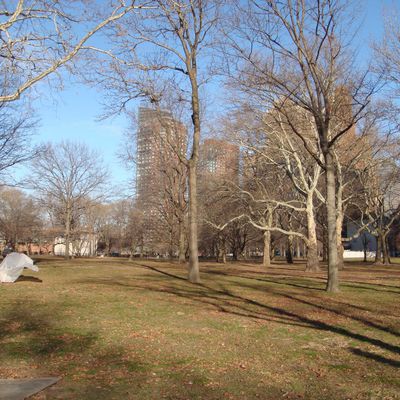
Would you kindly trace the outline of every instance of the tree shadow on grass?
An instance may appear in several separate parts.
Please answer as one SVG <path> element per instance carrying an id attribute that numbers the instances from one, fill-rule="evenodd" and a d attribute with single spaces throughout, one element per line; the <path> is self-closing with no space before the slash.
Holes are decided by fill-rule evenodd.
<path id="1" fill-rule="evenodd" d="M 15 282 L 16 283 L 21 282 L 25 282 L 42 283 L 43 281 L 43 280 L 33 276 L 30 276 L 20 275 Z"/>
<path id="2" fill-rule="evenodd" d="M 398 355 L 400 352 L 400 346 L 363 334 L 355 332 L 348 328 L 334 325 L 334 324 L 308 317 L 306 315 L 283 308 L 262 303 L 260 301 L 248 298 L 233 292 L 222 285 L 218 289 L 204 284 L 196 285 L 185 283 L 184 287 L 178 287 L 175 285 L 165 285 L 161 288 L 158 288 L 146 286 L 146 289 L 161 292 L 166 292 L 214 307 L 219 311 L 227 313 L 251 318 L 268 320 L 284 324 L 291 324 L 303 326 L 313 329 L 330 332 L 345 337 L 369 344 Z M 277 295 L 290 300 L 307 306 L 319 308 L 331 312 L 335 313 L 362 323 L 377 330 L 394 335 L 399 336 L 399 332 L 369 320 L 351 315 L 346 314 L 337 310 L 295 297 L 287 294 L 275 293 Z M 158 268 L 148 266 L 144 264 L 136 264 L 151 270 L 173 280 L 177 279 L 184 280 L 182 277 L 163 271 Z M 376 357 L 374 361 L 383 362 L 389 365 L 391 361 L 394 366 L 398 366 L 396 360 L 386 359 Z M 136 286 L 134 285 L 117 283 L 123 286 Z M 257 290 L 263 290 L 259 287 L 256 287 Z M 264 290 L 269 289 L 265 286 Z"/>
<path id="3" fill-rule="evenodd" d="M 192 398 L 221 399 L 232 388 L 222 385 L 209 387 L 206 372 L 200 369 L 194 369 L 192 363 L 178 357 L 168 354 L 168 364 L 161 370 L 157 353 L 158 345 L 149 353 L 140 350 L 136 354 L 134 349 L 110 343 L 108 335 L 101 339 L 95 331 L 75 331 L 59 317 L 62 307 L 55 304 L 45 306 L 32 301 L 28 304 L 16 303 L 6 308 L 0 319 L 0 370 L 4 379 L 9 376 L 3 372 L 12 370 L 12 378 L 30 378 L 44 376 L 59 376 L 63 379 L 52 387 L 45 390 L 46 398 L 95 400 L 104 399 L 185 399 Z M 280 388 L 271 385 L 262 390 L 277 394 L 282 392 Z"/>
<path id="4" fill-rule="evenodd" d="M 230 276 L 256 280 L 262 282 L 266 282 L 318 291 L 325 291 L 326 277 L 318 276 L 321 273 L 306 273 L 297 269 L 285 269 L 289 272 L 287 276 L 283 276 L 283 268 L 277 268 L 274 270 L 270 268 L 264 271 L 240 270 L 239 274 L 237 270 L 233 274 L 232 271 L 210 270 L 205 271 L 205 273 L 213 275 Z M 362 282 L 344 278 L 341 278 L 341 286 L 350 288 L 367 290 L 379 292 L 384 292 L 396 294 L 400 294 L 400 286 L 387 285 L 368 281 Z M 288 282 L 285 280 L 293 280 L 297 278 L 308 281 L 308 284 L 300 284 L 292 282 Z M 269 276 L 267 278 L 263 276 L 262 278 L 254 277 L 254 274 L 258 276 L 262 271 Z M 297 274 L 293 274 L 293 272 L 303 272 L 306 276 Z M 397 291 L 390 289 L 398 289 Z"/>
<path id="5" fill-rule="evenodd" d="M 324 291 L 324 287 L 317 287 L 310 284 L 319 284 L 309 280 L 310 285 L 304 285 L 286 281 L 289 279 L 297 278 L 295 277 L 281 277 L 273 279 L 273 278 L 267 279 L 269 278 L 257 278 L 241 274 L 236 274 L 222 273 L 218 271 L 208 271 L 205 273 L 213 275 L 229 276 L 238 278 L 249 279 L 265 283 L 271 283 L 279 285 L 289 286 L 304 289 L 315 290 L 320 291 Z"/>
<path id="6" fill-rule="evenodd" d="M 349 350 L 354 354 L 358 356 L 361 356 L 368 359 L 373 360 L 380 363 L 385 364 L 392 367 L 399 368 L 400 368 L 400 361 L 398 361 L 370 352 L 366 351 L 356 348 L 350 348 Z"/>
<path id="7" fill-rule="evenodd" d="M 343 317 L 351 319 L 369 327 L 371 327 L 377 330 L 388 333 L 394 336 L 400 337 L 400 333 L 396 330 L 390 327 L 386 326 L 382 324 L 359 316 L 354 313 L 347 312 L 341 309 L 337 309 L 328 305 L 327 302 L 322 303 L 318 303 L 303 299 L 298 296 L 291 294 L 285 293 L 281 291 L 277 291 L 269 288 L 268 291 L 271 293 L 279 296 L 302 304 L 308 306 L 334 314 Z M 261 290 L 259 287 L 252 285 L 244 285 L 253 290 Z M 347 305 L 348 309 L 352 307 L 352 305 Z M 265 291 L 265 288 L 262 289 Z"/>

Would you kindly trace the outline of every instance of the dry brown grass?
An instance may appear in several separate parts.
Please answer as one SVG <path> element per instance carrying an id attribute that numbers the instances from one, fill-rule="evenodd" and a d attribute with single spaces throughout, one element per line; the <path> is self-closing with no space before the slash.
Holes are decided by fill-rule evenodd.
<path id="1" fill-rule="evenodd" d="M 220 265 L 212 263 L 201 263 L 202 285 L 192 285 L 185 280 L 186 270 L 177 264 L 149 261 L 129 261 L 118 259 L 66 261 L 48 258 L 39 263 L 40 272 L 36 275 L 42 282 L 26 278 L 15 284 L 0 286 L 0 373 L 2 377 L 29 377 L 59 375 L 64 379 L 36 399 L 222 399 L 400 399 L 400 323 L 399 318 L 400 266 L 378 267 L 349 264 L 340 274 L 342 291 L 336 295 L 328 295 L 324 290 L 326 273 L 304 274 L 302 263 L 291 266 L 278 263 L 267 271 L 258 265 L 249 263 Z"/>

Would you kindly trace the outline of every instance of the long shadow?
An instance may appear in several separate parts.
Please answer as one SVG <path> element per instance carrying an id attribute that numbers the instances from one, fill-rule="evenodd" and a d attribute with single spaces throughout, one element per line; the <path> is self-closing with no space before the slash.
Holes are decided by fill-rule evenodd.
<path id="1" fill-rule="evenodd" d="M 245 275 L 237 274 L 222 273 L 218 271 L 207 271 L 204 273 L 214 275 L 230 276 L 240 278 L 249 279 L 267 283 L 271 283 L 281 285 L 294 287 L 298 288 L 314 290 L 323 291 L 324 289 L 322 288 L 297 284 L 296 283 L 282 282 L 276 280 L 264 278 L 258 278 L 250 277 Z"/>
<path id="2" fill-rule="evenodd" d="M 258 301 L 247 298 L 233 293 L 229 290 L 225 288 L 219 290 L 203 284 L 191 285 L 190 288 L 203 288 L 201 292 L 194 292 L 191 290 L 174 287 L 152 288 L 112 281 L 103 282 L 103 284 L 116 284 L 127 287 L 135 287 L 160 292 L 166 292 L 180 297 L 189 298 L 195 301 L 210 305 L 222 312 L 246 317 L 271 321 L 294 324 L 319 330 L 322 330 L 334 333 L 371 344 L 396 354 L 400 354 L 400 347 L 365 335 L 354 332 L 346 328 L 335 326 L 322 321 L 316 320 L 285 309 L 264 304 Z M 159 269 L 155 267 L 136 263 L 135 264 L 171 279 L 177 279 L 189 285 L 187 281 L 182 277 Z M 253 311 L 244 306 L 245 304 L 254 306 L 275 313 L 276 317 Z M 371 323 L 357 319 L 373 327 L 395 335 L 399 334 L 372 322 Z M 311 306 L 323 308 L 314 304 L 288 295 L 283 295 L 291 300 Z M 227 298 L 234 300 L 234 304 L 227 302 Z M 240 311 L 234 311 L 228 307 L 233 307 Z M 354 316 L 348 316 L 350 319 Z M 281 293 L 276 294 L 283 296 Z M 89 280 L 85 282 L 93 282 Z M 213 297 L 210 293 L 214 293 Z"/>
<path id="3" fill-rule="evenodd" d="M 325 294 L 325 289 L 321 288 L 304 285 L 300 285 L 287 282 L 283 282 L 272 279 L 260 278 L 251 277 L 243 275 L 231 274 L 226 274 L 226 276 L 228 276 L 240 278 L 249 280 L 253 280 L 267 283 L 276 284 L 284 286 L 298 287 L 300 288 L 309 289 L 312 291 L 324 292 Z M 354 304 L 348 304 L 346 305 L 353 307 L 351 308 L 357 309 L 363 311 L 371 311 L 371 309 L 370 308 L 358 306 Z M 337 302 L 338 305 L 343 305 L 343 303 Z M 335 302 L 334 298 L 329 300 L 334 302 Z M 286 277 L 288 278 L 282 278 L 285 279 L 290 279 L 290 277 Z M 255 286 L 252 288 L 256 288 Z M 314 283 L 318 284 L 317 282 Z"/>
<path id="4" fill-rule="evenodd" d="M 187 282 L 188 281 L 184 278 L 180 276 L 167 272 L 164 271 L 155 267 L 143 264 L 135 263 L 135 265 L 137 265 L 153 271 L 169 277 Z"/>
<path id="5" fill-rule="evenodd" d="M 210 292 L 218 296 L 217 300 L 220 301 L 225 297 L 243 303 L 239 305 L 235 303 L 233 306 L 247 312 L 251 311 L 243 305 L 252 305 L 287 318 L 294 322 L 300 323 L 314 329 L 326 331 L 367 343 L 396 354 L 400 354 L 400 347 L 379 339 L 372 338 L 363 334 L 353 332 L 346 328 L 337 326 L 302 315 L 279 307 L 267 305 L 255 300 L 244 297 L 233 293 L 229 290 L 225 288 L 219 290 L 203 284 L 198 285 L 204 289 L 201 294 L 202 300 L 205 297 L 216 300 L 215 297 L 210 296 Z M 170 287 L 168 290 L 164 288 L 163 290 L 176 295 L 199 301 L 199 294 L 195 294 L 191 291 L 186 290 L 184 291 L 175 287 Z M 151 267 L 153 271 L 167 276 L 173 279 L 177 278 L 177 275 L 166 273 L 157 268 Z M 299 302 L 298 298 L 292 298 L 291 300 Z M 232 311 L 224 309 L 224 312 L 232 313 Z M 185 279 L 179 277 L 180 281 Z M 380 329 L 380 325 L 375 328 Z M 148 288 L 150 291 L 155 289 Z M 315 306 L 312 302 L 310 305 Z M 213 302 L 212 306 L 216 306 Z"/>
<path id="6" fill-rule="evenodd" d="M 365 319 L 346 312 L 335 309 L 326 305 L 326 303 L 322 306 L 320 305 L 286 293 L 278 292 L 272 290 L 268 290 L 272 293 L 291 300 L 298 302 L 302 304 L 322 310 L 327 311 L 336 315 L 345 317 L 350 318 L 365 325 L 387 333 L 391 334 L 395 336 L 400 337 L 400 333 L 398 331 L 386 326 Z M 245 285 L 254 290 L 260 289 L 251 285 L 250 285 Z"/>
<path id="7" fill-rule="evenodd" d="M 349 284 L 353 284 L 357 285 L 353 287 L 360 288 L 377 291 L 383 291 L 391 293 L 400 294 L 400 286 L 387 285 L 383 284 L 366 281 L 363 282 L 350 280 L 343 280 L 343 285 L 348 286 L 352 286 Z M 367 285 L 376 286 L 379 288 L 373 288 L 362 285 Z M 398 289 L 398 291 L 388 290 L 386 290 L 386 288 Z M 377 277 L 377 279 L 383 279 L 378 277 Z M 380 288 L 384 288 L 384 289 L 380 289 Z"/>
<path id="8" fill-rule="evenodd" d="M 356 348 L 350 348 L 349 350 L 354 354 L 360 356 L 379 362 L 396 368 L 400 368 L 400 361 L 393 360 L 374 353 L 369 352 Z"/>
<path id="9" fill-rule="evenodd" d="M 296 321 L 292 318 L 280 315 L 272 316 L 267 316 L 240 306 L 236 303 L 230 302 L 226 299 L 226 295 L 221 291 L 214 296 L 209 293 L 207 285 L 197 285 L 205 290 L 190 291 L 190 287 L 186 290 L 182 288 L 172 287 L 156 287 L 142 286 L 138 284 L 128 283 L 112 280 L 98 280 L 88 279 L 86 280 L 80 280 L 79 283 L 93 283 L 114 286 L 119 286 L 128 289 L 145 289 L 153 292 L 173 294 L 174 296 L 186 299 L 190 299 L 202 304 L 213 307 L 219 312 L 225 313 L 237 316 L 270 322 L 281 322 L 292 326 L 309 327 L 309 325 Z M 231 308 L 237 309 L 236 311 Z"/>
<path id="10" fill-rule="evenodd" d="M 341 285 L 345 287 L 356 288 L 380 292 L 385 292 L 389 293 L 400 294 L 400 287 L 398 286 L 387 285 L 376 283 L 371 283 L 367 281 L 363 282 L 355 281 L 347 279 L 342 279 Z M 228 271 L 205 271 L 205 273 L 226 276 L 231 276 L 242 277 L 247 279 L 251 279 L 279 284 L 313 290 L 325 291 L 321 288 L 297 284 L 295 283 L 286 283 L 269 280 L 265 278 L 255 278 L 240 274 L 233 274 Z M 305 278 L 311 281 L 326 281 L 327 278 L 313 275 L 314 276 L 310 276 L 302 277 L 303 279 Z M 269 269 L 265 271 L 269 275 L 281 275 Z M 243 272 L 255 275 L 259 274 L 259 272 L 251 271 L 243 271 Z M 299 277 L 299 275 L 295 274 L 290 274 L 288 279 Z M 396 291 L 388 289 L 387 288 L 399 289 L 399 291 Z M 296 269 L 291 269 L 290 272 L 299 271 Z M 380 288 L 375 288 L 372 286 L 377 286 Z M 287 279 L 286 277 L 282 277 L 282 279 Z M 371 285 L 369 286 L 363 286 L 365 285 Z"/>
<path id="11" fill-rule="evenodd" d="M 372 291 L 379 292 L 383 292 L 396 294 L 400 294 L 400 291 L 389 290 L 385 289 L 370 287 L 371 286 L 390 287 L 394 287 L 393 286 L 378 284 L 366 282 L 360 283 L 362 282 L 351 281 L 347 281 L 343 280 L 340 286 L 347 287 Z M 364 286 L 365 284 L 370 285 L 370 286 Z"/>

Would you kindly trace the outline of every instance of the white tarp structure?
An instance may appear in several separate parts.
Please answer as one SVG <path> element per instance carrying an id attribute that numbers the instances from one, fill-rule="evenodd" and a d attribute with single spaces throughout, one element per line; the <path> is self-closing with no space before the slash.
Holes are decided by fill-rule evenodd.
<path id="1" fill-rule="evenodd" d="M 24 268 L 28 268 L 34 271 L 39 271 L 38 267 L 33 264 L 33 260 L 24 254 L 14 252 L 9 254 L 8 254 L 0 265 L 0 282 L 4 283 L 7 282 L 15 282 L 22 272 Z"/>
<path id="2" fill-rule="evenodd" d="M 364 251 L 358 251 L 348 250 L 344 250 L 343 254 L 343 258 L 346 259 L 364 259 Z M 367 259 L 375 258 L 376 251 L 367 251 Z"/>

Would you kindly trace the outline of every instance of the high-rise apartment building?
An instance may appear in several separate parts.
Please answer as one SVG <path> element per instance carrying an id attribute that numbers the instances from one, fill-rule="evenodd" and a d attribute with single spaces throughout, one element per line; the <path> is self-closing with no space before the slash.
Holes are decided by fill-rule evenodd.
<path id="1" fill-rule="evenodd" d="M 178 191 L 182 188 L 172 186 L 180 184 L 174 176 L 178 170 L 183 171 L 183 166 L 179 159 L 179 154 L 184 158 L 186 149 L 186 127 L 180 122 L 173 118 L 172 114 L 166 111 L 139 107 L 136 155 L 137 162 L 136 171 L 136 200 L 137 206 L 142 212 L 146 220 L 146 232 L 144 240 L 149 252 L 159 252 L 154 243 L 160 242 L 160 235 L 164 229 L 163 224 L 164 212 L 166 205 L 167 197 L 173 190 Z"/>
<path id="2" fill-rule="evenodd" d="M 236 145 L 220 139 L 205 139 L 200 148 L 200 154 L 199 171 L 200 179 L 206 181 L 210 179 L 215 180 L 221 180 L 232 181 L 237 183 L 239 179 L 239 147 Z"/>

